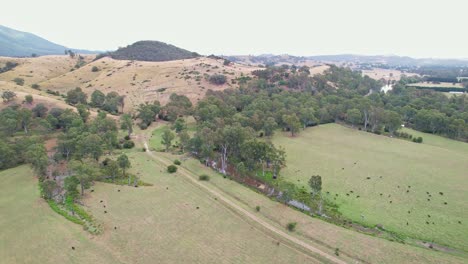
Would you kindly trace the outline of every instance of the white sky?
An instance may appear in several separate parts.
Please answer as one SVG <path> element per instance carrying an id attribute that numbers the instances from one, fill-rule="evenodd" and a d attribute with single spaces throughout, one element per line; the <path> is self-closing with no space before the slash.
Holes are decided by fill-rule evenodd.
<path id="1" fill-rule="evenodd" d="M 268 1 L 264 0 L 163 0 L 134 0 L 130 1 L 116 0 L 82 0 L 78 1 L 60 0 L 2 0 L 0 7 L 0 24 L 19 30 L 33 33 L 59 44 L 74 48 L 97 50 L 112 50 L 139 40 L 158 40 L 204 54 L 266 54 L 318 55 L 351 53 L 356 54 L 392 54 L 419 57 L 437 57 L 468 58 L 468 0 L 323 0 L 319 1 L 311 0 Z"/>

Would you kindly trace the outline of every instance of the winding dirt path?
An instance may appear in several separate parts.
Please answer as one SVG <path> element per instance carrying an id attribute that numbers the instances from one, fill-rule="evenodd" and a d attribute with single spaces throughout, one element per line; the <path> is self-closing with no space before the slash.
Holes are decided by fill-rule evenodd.
<path id="1" fill-rule="evenodd" d="M 194 184 L 198 186 L 202 189 L 221 200 L 230 207 L 241 214 L 249 218 L 271 232 L 299 246 L 304 249 L 320 256 L 334 263 L 344 264 L 345 262 L 313 246 L 283 231 L 272 225 L 260 218 L 228 199 L 223 195 L 215 190 L 203 184 L 202 184 L 193 177 L 192 177 L 190 172 L 180 166 L 178 171 L 180 175 L 184 176 Z M 149 150 L 148 146 L 146 142 L 144 142 L 144 146 L 148 155 L 154 159 L 166 165 L 170 165 L 173 163 L 163 158 L 159 157 Z"/>

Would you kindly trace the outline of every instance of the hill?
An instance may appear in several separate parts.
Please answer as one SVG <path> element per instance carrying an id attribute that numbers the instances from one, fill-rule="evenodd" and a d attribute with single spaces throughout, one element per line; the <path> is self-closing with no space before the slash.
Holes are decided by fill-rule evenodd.
<path id="1" fill-rule="evenodd" d="M 72 49 L 66 47 L 49 41 L 31 33 L 19 31 L 0 25 L 0 56 L 19 57 L 29 57 L 35 54 L 39 56 L 44 55 L 55 55 L 64 54 L 64 50 L 71 50 L 76 53 L 85 54 L 97 53 L 96 52 L 84 50 Z"/>
<path id="2" fill-rule="evenodd" d="M 175 93 L 187 96 L 194 104 L 203 97 L 209 89 L 216 91 L 238 87 L 238 78 L 252 75 L 249 73 L 259 68 L 250 66 L 232 63 L 224 66 L 222 59 L 218 59 L 202 57 L 190 59 L 161 62 L 118 60 L 106 57 L 91 62 L 93 56 L 84 56 L 85 65 L 75 69 L 77 60 L 64 55 L 58 56 L 53 55 L 34 58 L 0 58 L 0 68 L 8 62 L 14 62 L 19 64 L 15 68 L 0 74 L 0 90 L 7 89 L 38 94 L 63 100 L 63 98 L 47 94 L 47 90 L 57 91 L 63 94 L 72 89 L 80 87 L 89 95 L 97 89 L 105 93 L 115 91 L 125 96 L 125 111 L 130 110 L 142 103 L 158 100 L 163 104 L 167 103 L 171 94 Z M 225 75 L 227 79 L 226 83 L 219 85 L 210 83 L 208 77 L 215 74 Z M 24 86 L 19 86 L 14 84 L 12 80 L 18 77 L 24 79 Z M 39 85 L 41 91 L 30 88 L 34 84 Z M 93 72 L 93 67 L 97 67 L 99 71 Z"/>
<path id="3" fill-rule="evenodd" d="M 126 47 L 120 48 L 116 51 L 109 53 L 113 59 L 124 60 L 152 61 L 167 61 L 187 59 L 195 58 L 200 56 L 199 54 L 183 49 L 177 47 L 172 45 L 157 41 L 138 41 L 133 44 Z"/>

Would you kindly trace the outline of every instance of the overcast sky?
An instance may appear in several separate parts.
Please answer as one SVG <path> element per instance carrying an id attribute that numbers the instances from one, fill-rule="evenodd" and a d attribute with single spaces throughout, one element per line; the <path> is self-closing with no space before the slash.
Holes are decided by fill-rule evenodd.
<path id="1" fill-rule="evenodd" d="M 33 33 L 56 43 L 75 48 L 95 50 L 112 50 L 139 40 L 158 40 L 204 54 L 275 54 L 314 55 L 351 53 L 356 54 L 391 54 L 422 57 L 468 58 L 468 22 L 467 18 L 468 0 L 320 0 L 285 0 L 281 1 L 247 0 L 163 0 L 134 0 L 130 1 L 116 0 L 81 0 L 77 1 L 61 0 L 10 0 L 2 2 L 0 10 L 0 24 L 19 30 Z"/>

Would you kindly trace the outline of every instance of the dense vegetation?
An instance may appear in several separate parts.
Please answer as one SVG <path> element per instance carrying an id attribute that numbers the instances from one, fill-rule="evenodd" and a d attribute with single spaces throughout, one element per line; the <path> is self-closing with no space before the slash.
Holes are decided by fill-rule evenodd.
<path id="1" fill-rule="evenodd" d="M 96 118 L 90 121 L 88 109 L 82 104 L 77 104 L 77 112 L 70 109 L 53 108 L 49 110 L 44 104 L 33 105 L 33 96 L 27 95 L 24 105 L 10 104 L 0 112 L 0 137 L 5 140 L 0 141 L 0 169 L 5 169 L 25 163 L 29 163 L 38 177 L 42 197 L 47 200 L 52 209 L 75 223 L 81 224 L 92 233 L 98 233 L 99 229 L 90 216 L 74 202 L 91 186 L 93 181 L 98 180 L 120 184 L 136 185 L 142 184 L 135 175 L 130 175 L 126 170 L 132 165 L 124 153 L 114 160 L 107 158 L 103 161 L 101 157 L 106 153 L 112 153 L 114 149 L 131 148 L 135 145 L 128 135 L 122 139 L 118 139 L 118 132 L 117 123 L 112 119 L 107 118 L 105 112 L 100 112 Z M 123 118 L 124 129 L 131 131 L 134 121 Z M 55 137 L 57 142 L 46 150 L 45 141 Z"/>
<path id="2" fill-rule="evenodd" d="M 174 46 L 172 45 L 157 41 L 139 41 L 135 43 L 126 47 L 120 48 L 116 51 L 109 53 L 110 57 L 121 60 L 128 60 L 151 61 L 166 61 L 188 59 L 195 58 L 199 56 L 197 53 L 188 51 Z"/>

